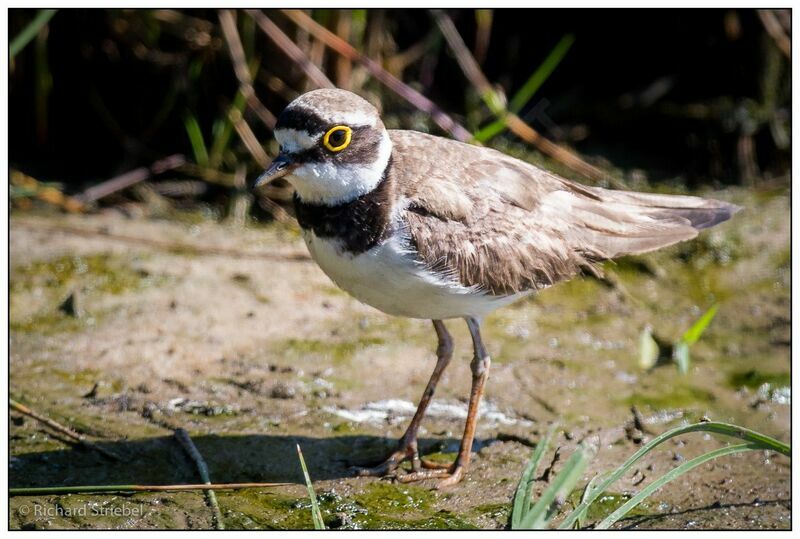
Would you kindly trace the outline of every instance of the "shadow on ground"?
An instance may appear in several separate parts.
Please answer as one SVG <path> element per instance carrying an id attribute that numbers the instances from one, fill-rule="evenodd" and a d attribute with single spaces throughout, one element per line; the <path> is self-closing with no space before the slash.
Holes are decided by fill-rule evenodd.
<path id="1" fill-rule="evenodd" d="M 207 463 L 212 481 L 218 483 L 261 482 L 277 482 L 304 483 L 296 449 L 300 444 L 311 476 L 314 481 L 341 479 L 353 476 L 352 466 L 374 464 L 387 455 L 398 441 L 376 436 L 338 436 L 323 438 L 300 436 L 247 435 L 231 436 L 203 435 L 191 438 Z M 137 484 L 156 485 L 200 482 L 196 470 L 175 438 L 166 436 L 139 440 L 96 443 L 122 459 L 118 462 L 95 451 L 77 446 L 71 449 L 33 453 L 15 456 L 10 467 L 10 488 L 85 485 L 124 485 Z M 456 439 L 422 439 L 419 443 L 424 453 L 459 443 Z"/>

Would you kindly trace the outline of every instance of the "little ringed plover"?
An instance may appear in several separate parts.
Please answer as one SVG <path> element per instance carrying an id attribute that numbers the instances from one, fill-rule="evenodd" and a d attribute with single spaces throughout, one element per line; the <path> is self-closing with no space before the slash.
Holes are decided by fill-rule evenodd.
<path id="1" fill-rule="evenodd" d="M 439 487 L 458 483 L 469 466 L 478 408 L 491 362 L 480 337 L 480 320 L 493 310 L 583 272 L 595 273 L 598 262 L 620 256 L 647 252 L 695 237 L 702 230 L 727 220 L 741 208 L 725 202 L 694 197 L 609 190 L 581 185 L 489 148 L 475 146 L 414 131 L 386 130 L 376 109 L 356 94 L 335 88 L 307 92 L 290 103 L 280 115 L 273 134 L 281 146 L 279 155 L 255 183 L 257 187 L 283 177 L 293 186 L 296 215 L 310 253 L 322 270 L 341 288 L 359 300 L 391 315 L 432 320 L 438 339 L 437 362 L 417 409 L 395 452 L 375 467 L 358 469 L 360 475 L 392 474 L 403 460 L 411 460 L 413 471 L 398 478 L 407 481 L 435 477 L 443 478 Z M 472 337 L 475 358 L 471 361 L 472 383 L 465 429 L 454 464 L 444 467 L 419 459 L 416 433 L 441 375 L 453 356 L 453 342 L 442 320 L 464 318 Z"/>

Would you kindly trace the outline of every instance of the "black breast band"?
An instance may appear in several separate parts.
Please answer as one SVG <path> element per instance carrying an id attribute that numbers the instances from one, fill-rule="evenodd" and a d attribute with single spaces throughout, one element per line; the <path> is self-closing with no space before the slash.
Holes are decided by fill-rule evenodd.
<path id="1" fill-rule="evenodd" d="M 303 202 L 295 193 L 294 202 L 298 222 L 303 229 L 313 231 L 317 237 L 339 239 L 346 250 L 354 254 L 359 254 L 369 250 L 383 241 L 391 233 L 390 226 L 392 208 L 391 183 L 387 173 L 391 164 L 390 158 L 380 183 L 371 191 L 351 201 L 333 206 Z"/>

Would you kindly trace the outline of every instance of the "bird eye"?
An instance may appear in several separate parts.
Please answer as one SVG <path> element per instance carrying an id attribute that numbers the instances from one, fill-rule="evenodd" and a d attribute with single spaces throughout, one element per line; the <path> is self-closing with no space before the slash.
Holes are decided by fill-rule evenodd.
<path id="1" fill-rule="evenodd" d="M 338 152 L 346 148 L 350 144 L 352 137 L 352 129 L 346 126 L 335 126 L 328 130 L 323 139 L 323 145 L 329 150 L 333 152 Z"/>

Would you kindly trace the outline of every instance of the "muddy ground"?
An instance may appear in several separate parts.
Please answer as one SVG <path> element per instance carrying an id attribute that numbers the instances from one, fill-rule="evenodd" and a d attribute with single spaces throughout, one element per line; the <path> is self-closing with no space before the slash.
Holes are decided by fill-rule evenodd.
<path id="1" fill-rule="evenodd" d="M 214 482 L 291 482 L 290 486 L 217 493 L 226 528 L 311 528 L 312 522 L 294 444 L 301 444 L 328 526 L 350 528 L 506 528 L 513 490 L 535 442 L 559 419 L 557 472 L 577 443 L 589 436 L 600 447 L 582 482 L 619 464 L 655 433 L 704 417 L 738 424 L 790 441 L 790 257 L 788 189 L 712 193 L 747 207 L 730 222 L 702 234 L 700 239 L 647 256 L 606 265 L 609 282 L 579 278 L 493 314 L 485 323 L 484 337 L 494 360 L 468 479 L 450 490 L 434 491 L 435 481 L 409 485 L 349 476 L 348 465 L 380 456 L 400 435 L 434 365 L 435 337 L 429 322 L 390 318 L 342 294 L 309 259 L 294 226 L 252 226 L 242 230 L 207 221 L 132 219 L 113 211 L 91 216 L 15 214 L 11 220 L 10 396 L 75 429 L 123 457 L 122 463 L 70 444 L 29 418 L 10 414 L 10 483 L 11 487 L 102 484 L 162 484 L 199 482 L 196 470 L 172 436 L 171 426 L 187 429 L 207 462 Z M 708 463 L 661 489 L 618 528 L 790 528 L 790 460 L 774 453 L 750 452 Z M 16 496 L 10 502 L 10 528 L 210 528 L 213 516 L 201 492 Z M 470 344 L 464 323 L 451 321 L 457 352 L 437 391 L 431 416 L 423 423 L 422 450 L 441 459 L 452 458 L 458 446 L 469 383 Z M 729 441 L 695 433 L 667 443 L 622 479 L 590 514 L 589 525 L 652 480 L 685 460 Z M 670 364 L 646 371 L 638 366 L 640 332 L 649 324 L 661 339 L 674 340 L 707 308 L 718 302 L 721 308 L 706 334 L 691 350 L 691 367 L 685 376 Z M 632 404 L 641 412 L 647 433 L 630 429 Z M 76 301 L 58 308 L 72 292 Z"/>

